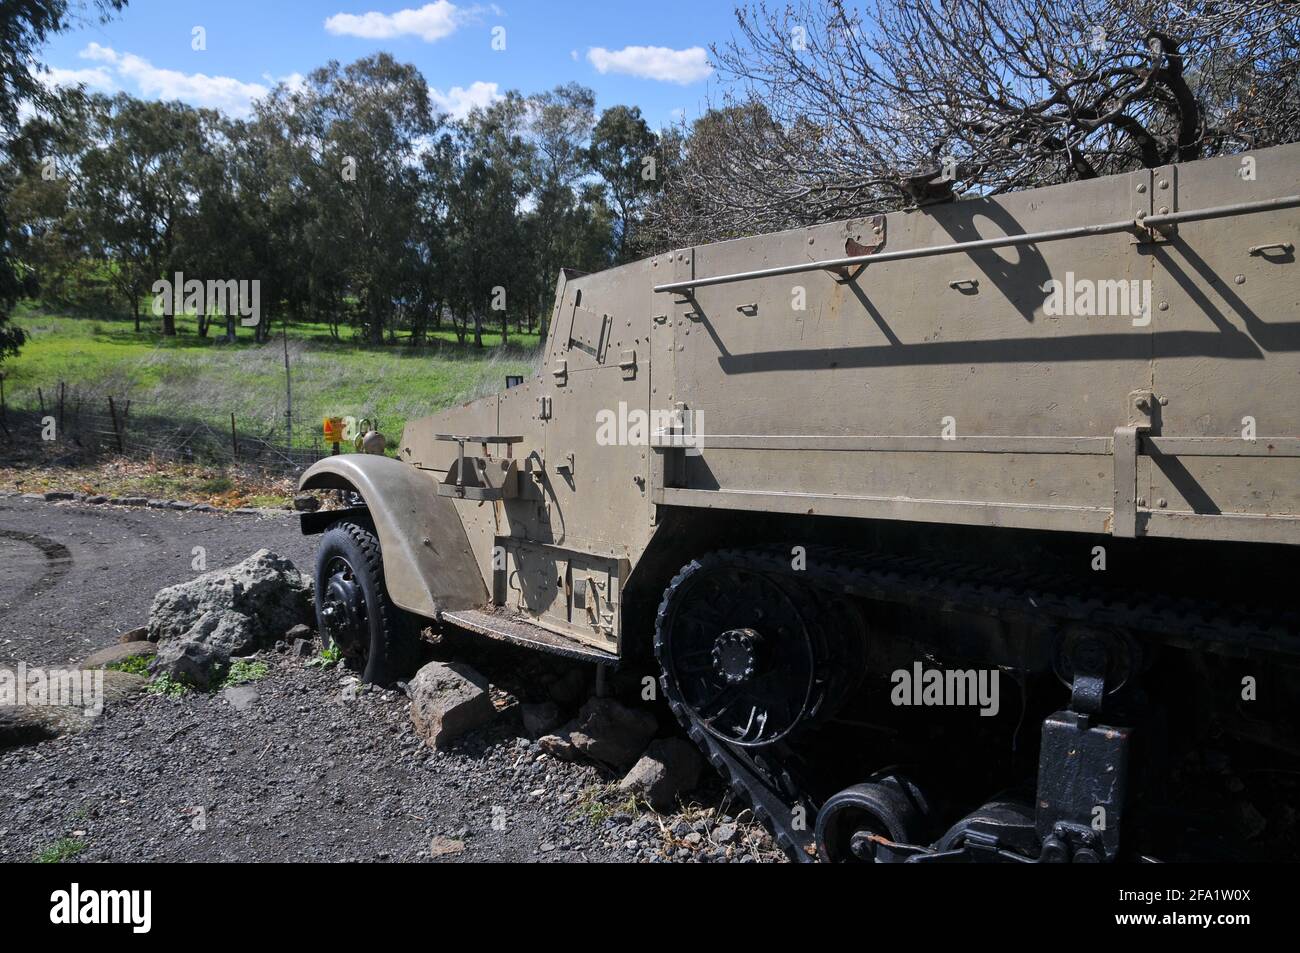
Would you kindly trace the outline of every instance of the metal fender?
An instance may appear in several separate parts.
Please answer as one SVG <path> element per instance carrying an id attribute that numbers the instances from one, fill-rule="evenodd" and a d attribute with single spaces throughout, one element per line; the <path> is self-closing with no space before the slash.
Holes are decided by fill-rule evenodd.
<path id="1" fill-rule="evenodd" d="M 299 480 L 299 489 L 348 489 L 362 495 L 382 549 L 386 588 L 394 605 L 427 618 L 436 618 L 439 612 L 483 606 L 488 600 L 488 593 L 470 547 L 465 530 L 450 498 L 438 496 L 434 479 L 411 465 L 387 457 L 367 454 L 348 454 L 326 457 L 310 467 Z"/>

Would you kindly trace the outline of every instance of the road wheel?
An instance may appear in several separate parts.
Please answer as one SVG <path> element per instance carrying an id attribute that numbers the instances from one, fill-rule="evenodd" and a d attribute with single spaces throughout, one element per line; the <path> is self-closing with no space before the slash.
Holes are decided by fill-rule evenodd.
<path id="1" fill-rule="evenodd" d="M 326 649 L 336 645 L 347 667 L 360 673 L 364 682 L 387 686 L 411 676 L 418 658 L 418 643 L 412 618 L 392 604 L 385 587 L 381 551 L 378 539 L 369 528 L 350 522 L 339 522 L 323 533 L 318 550 L 315 571 L 317 625 Z"/>

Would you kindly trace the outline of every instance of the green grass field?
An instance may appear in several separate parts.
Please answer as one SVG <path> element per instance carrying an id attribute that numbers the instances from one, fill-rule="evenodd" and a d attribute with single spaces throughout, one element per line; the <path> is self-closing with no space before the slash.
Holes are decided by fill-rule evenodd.
<path id="1" fill-rule="evenodd" d="M 199 337 L 193 316 L 177 316 L 178 336 L 163 337 L 156 318 L 146 317 L 137 333 L 130 317 L 76 316 L 27 302 L 18 308 L 12 320 L 30 335 L 19 356 L 3 363 L 5 394 L 9 407 L 36 409 L 40 387 L 48 409 L 62 380 L 72 400 L 105 413 L 107 398 L 132 401 L 132 419 L 145 413 L 204 420 L 228 430 L 232 411 L 240 429 L 260 433 L 283 429 L 285 407 L 284 345 L 278 328 L 269 344 L 254 344 L 251 329 L 239 327 L 234 345 L 221 340 L 222 328 L 214 326 L 206 339 Z M 500 333 L 484 334 L 484 349 L 459 344 L 448 326 L 420 349 L 401 343 L 378 346 L 355 341 L 351 329 L 341 329 L 342 340 L 334 340 L 327 324 L 290 325 L 287 336 L 293 397 L 294 444 L 309 445 L 326 415 L 376 419 L 389 438 L 398 438 L 406 421 L 504 388 L 506 374 L 533 375 L 538 361 L 538 336 L 511 334 L 508 346 L 500 347 Z"/>

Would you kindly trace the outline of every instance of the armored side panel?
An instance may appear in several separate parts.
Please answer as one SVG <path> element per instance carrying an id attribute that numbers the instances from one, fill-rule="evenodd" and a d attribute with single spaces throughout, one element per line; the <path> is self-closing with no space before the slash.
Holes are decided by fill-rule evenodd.
<path id="1" fill-rule="evenodd" d="M 1233 157 L 677 250 L 598 274 L 560 276 L 541 373 L 521 386 L 408 426 L 399 454 L 441 486 L 462 521 L 491 601 L 592 646 L 618 652 L 624 585 L 670 508 L 938 523 L 1152 537 L 1300 544 L 1300 330 L 1295 249 L 1299 220 L 1300 145 L 1259 151 L 1249 169 Z"/>
<path id="2" fill-rule="evenodd" d="M 812 271 L 677 289 L 663 294 L 671 342 L 658 349 L 672 358 L 652 373 L 704 425 L 703 449 L 670 465 L 653 498 L 667 505 L 1157 536 L 1299 543 L 1300 507 L 1297 280 L 1294 252 L 1300 213 L 1292 206 L 1239 212 L 1147 230 L 1131 228 L 912 258 L 926 248 L 1284 198 L 1300 192 L 1300 146 L 1260 151 L 1250 177 L 1233 157 L 701 247 L 692 251 L 695 280 L 844 256 L 867 242 L 884 258 L 861 269 Z"/>

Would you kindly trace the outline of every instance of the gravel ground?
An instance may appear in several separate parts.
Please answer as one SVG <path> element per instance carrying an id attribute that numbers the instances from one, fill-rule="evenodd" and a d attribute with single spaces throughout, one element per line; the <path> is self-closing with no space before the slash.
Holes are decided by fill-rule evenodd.
<path id="1" fill-rule="evenodd" d="M 0 861 L 26 861 L 60 842 L 80 860 L 313 861 L 633 861 L 753 862 L 780 859 L 768 836 L 730 801 L 711 772 L 680 815 L 664 816 L 630 806 L 609 784 L 618 779 L 594 767 L 552 760 L 523 734 L 515 702 L 545 697 L 547 684 L 572 682 L 574 665 L 482 641 L 448 640 L 434 654 L 468 660 L 493 681 L 498 718 L 448 751 L 432 752 L 414 734 L 402 692 L 367 690 L 342 670 L 310 667 L 304 659 L 265 653 L 269 673 L 252 685 L 256 698 L 234 700 L 226 694 L 144 695 L 111 706 L 83 733 L 0 753 Z M 54 664 L 77 660 L 145 620 L 155 590 L 195 576 L 193 546 L 206 547 L 206 568 L 226 566 L 265 546 L 309 569 L 315 541 L 300 536 L 294 519 L 51 504 L 11 498 L 0 501 L 0 663 Z"/>

